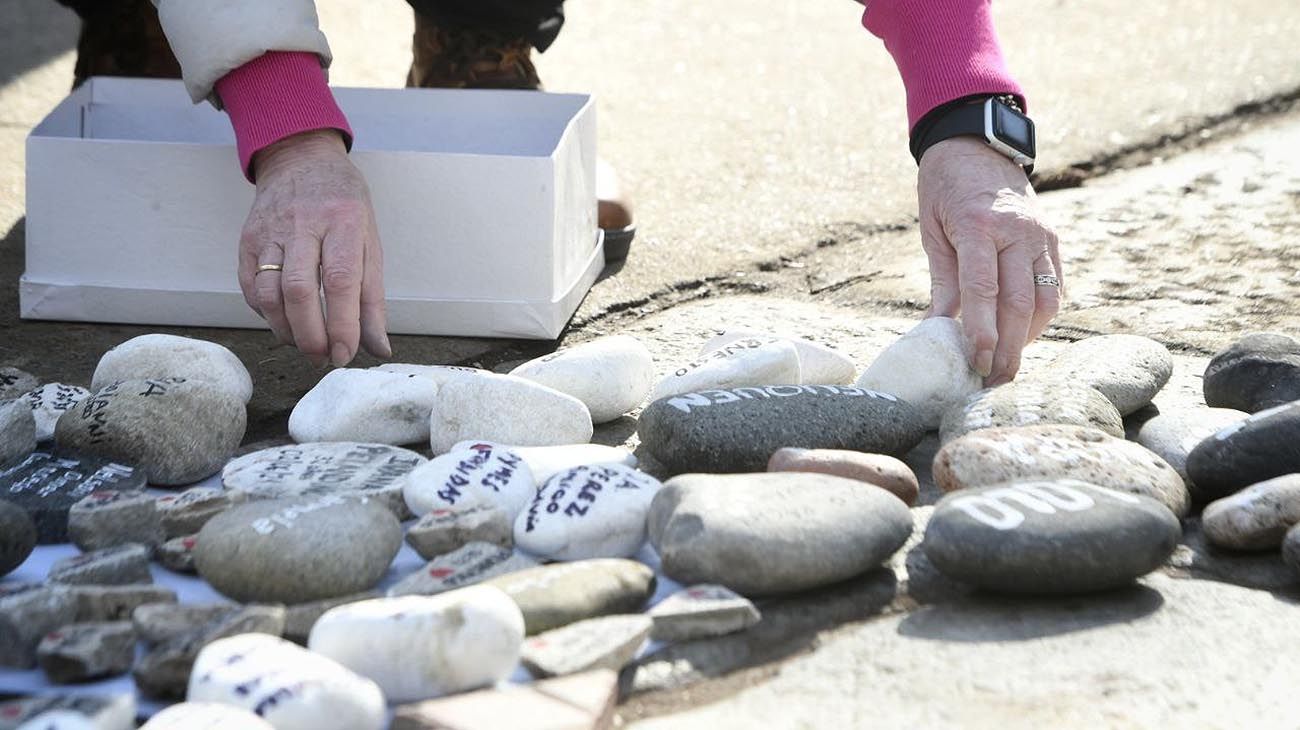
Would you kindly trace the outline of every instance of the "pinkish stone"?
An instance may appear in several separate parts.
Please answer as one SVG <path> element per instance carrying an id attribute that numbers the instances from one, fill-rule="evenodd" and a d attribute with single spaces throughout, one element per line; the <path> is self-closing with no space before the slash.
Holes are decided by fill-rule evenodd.
<path id="1" fill-rule="evenodd" d="M 767 468 L 768 472 L 790 471 L 829 474 L 865 482 L 889 491 L 910 506 L 914 505 L 918 497 L 919 487 L 917 477 L 905 463 L 888 455 L 867 453 L 848 450 L 822 449 L 781 448 L 770 457 Z"/>

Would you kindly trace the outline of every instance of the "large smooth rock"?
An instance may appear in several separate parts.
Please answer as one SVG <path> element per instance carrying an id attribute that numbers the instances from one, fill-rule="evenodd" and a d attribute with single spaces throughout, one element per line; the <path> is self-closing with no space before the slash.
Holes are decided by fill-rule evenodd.
<path id="1" fill-rule="evenodd" d="M 775 450 L 786 447 L 843 449 L 900 455 L 919 443 L 926 430 L 914 408 L 893 396 L 850 386 L 789 385 L 701 391 L 653 401 L 642 413 L 638 428 L 642 445 L 672 472 L 733 472 L 762 471 Z"/>
<path id="2" fill-rule="evenodd" d="M 156 714 L 141 726 L 140 730 L 276 730 L 276 728 L 251 711 L 215 702 L 183 702 L 165 708 Z"/>
<path id="3" fill-rule="evenodd" d="M 71 542 L 85 552 L 131 543 L 138 543 L 153 551 L 163 542 L 164 536 L 154 497 L 142 491 L 97 490 L 69 508 L 68 532 Z"/>
<path id="4" fill-rule="evenodd" d="M 1203 381 L 1203 390 L 1207 406 L 1227 408 L 1253 413 L 1300 399 L 1300 341 L 1281 333 L 1253 333 L 1247 335 L 1215 355 L 1206 368 Z"/>
<path id="5" fill-rule="evenodd" d="M 402 495 L 402 489 L 409 472 L 428 460 L 413 451 L 389 445 L 339 442 L 290 445 L 256 451 L 231 460 L 222 471 L 222 481 L 227 490 L 249 499 L 275 499 L 334 495 L 367 497 L 382 503 L 401 520 L 410 515 Z"/>
<path id="6" fill-rule="evenodd" d="M 967 489 L 939 500 L 927 527 L 921 547 L 932 564 L 949 577 L 990 590 L 1014 593 L 1080 593 L 1120 587 L 1160 566 L 1176 547 L 1182 531 L 1176 516 L 1156 500 L 1070 479 L 1028 481 L 1000 486 Z"/>
<path id="7" fill-rule="evenodd" d="M 150 334 L 133 338 L 113 348 L 102 356 L 92 378 L 91 389 L 97 391 L 118 381 L 129 380 L 163 380 L 172 378 L 204 381 L 246 404 L 251 399 L 253 388 L 251 376 L 237 356 L 224 346 L 203 340 L 166 334 Z"/>
<path id="8" fill-rule="evenodd" d="M 41 639 L 49 632 L 76 620 L 76 601 L 71 588 L 65 585 L 5 582 L 0 584 L 0 667 L 27 669 L 36 666 L 36 649 Z"/>
<path id="9" fill-rule="evenodd" d="M 22 399 L 0 402 L 0 467 L 27 456 L 35 450 L 37 443 L 36 423 L 32 411 Z"/>
<path id="10" fill-rule="evenodd" d="M 469 440 L 457 443 L 451 448 L 452 452 L 487 446 L 507 449 L 519 455 L 529 467 L 536 482 L 542 484 L 556 474 L 580 466 L 590 466 L 604 464 L 619 464 L 630 467 L 636 467 L 639 461 L 627 447 L 614 447 L 598 444 L 571 444 L 554 446 L 528 447 Z"/>
<path id="11" fill-rule="evenodd" d="M 30 373 L 14 367 L 0 367 L 0 402 L 19 398 L 24 394 L 40 386 L 40 381 Z"/>
<path id="12" fill-rule="evenodd" d="M 51 565 L 47 579 L 51 583 L 86 585 L 118 585 L 154 582 L 149 567 L 150 548 L 136 543 L 127 543 L 100 549 L 61 559 Z"/>
<path id="13" fill-rule="evenodd" d="M 648 614 L 653 621 L 652 639 L 659 641 L 686 641 L 729 634 L 749 628 L 761 620 L 761 614 L 750 600 L 721 585 L 704 584 L 688 587 L 669 596 L 652 608 Z"/>
<path id="14" fill-rule="evenodd" d="M 419 555 L 427 560 L 453 552 L 473 542 L 482 542 L 505 548 L 514 547 L 513 523 L 506 511 L 496 506 L 476 505 L 465 508 L 440 508 L 431 510 L 407 529 L 405 540 Z"/>
<path id="15" fill-rule="evenodd" d="M 567 561 L 597 558 L 619 558 L 635 556 L 645 542 L 647 517 L 653 497 L 662 485 L 655 477 L 623 466 L 581 466 L 553 477 L 540 488 L 531 504 L 517 516 L 514 527 L 515 544 L 522 549 L 546 559 Z"/>
<path id="16" fill-rule="evenodd" d="M 918 412 L 925 427 L 930 431 L 938 428 L 946 412 L 983 387 L 983 379 L 969 365 L 971 355 L 964 336 L 961 323 L 954 319 L 945 317 L 932 317 L 923 320 L 884 350 L 856 381 L 858 387 L 894 395 L 911 404 Z"/>
<path id="17" fill-rule="evenodd" d="M 654 621 L 644 614 L 628 614 L 593 618 L 543 633 L 525 642 L 521 658 L 522 664 L 535 677 L 541 678 L 572 674 L 599 669 L 620 670 L 632 660 L 651 633 Z"/>
<path id="18" fill-rule="evenodd" d="M 57 694 L 0 701 L 0 727 L 4 730 L 132 730 L 135 726 L 137 706 L 133 692 L 91 695 L 83 693 Z"/>
<path id="19" fill-rule="evenodd" d="M 388 589 L 387 596 L 421 595 L 432 596 L 484 582 L 494 577 L 537 567 L 540 563 L 532 557 L 509 548 L 482 542 L 472 542 L 450 553 L 433 558 L 428 564 L 406 576 Z"/>
<path id="20" fill-rule="evenodd" d="M 533 682 L 523 685 L 513 684 L 397 707 L 390 730 L 497 730 L 536 727 L 539 722 L 557 730 L 607 730 L 612 727 L 615 704 L 618 698 L 618 675 L 610 670 L 597 670 L 592 672 Z"/>
<path id="21" fill-rule="evenodd" d="M 509 676 L 519 661 L 525 622 L 518 606 L 499 588 L 480 585 L 449 592 L 435 597 L 412 596 L 361 601 L 336 608 L 324 614 L 312 629 L 307 646 L 314 652 L 334 660 L 353 671 L 376 682 L 389 702 L 411 702 L 493 685 Z"/>
<path id="22" fill-rule="evenodd" d="M 297 402 L 290 416 L 288 426 L 290 436 L 297 442 L 361 442 L 400 445 L 427 441 L 429 434 L 429 419 L 440 387 L 432 380 L 412 374 L 402 374 L 379 370 L 340 368 L 328 373 Z"/>
<path id="23" fill-rule="evenodd" d="M 1191 482 L 1185 469 L 1188 454 L 1202 441 L 1228 426 L 1244 419 L 1249 415 L 1242 411 L 1220 408 L 1194 407 L 1186 409 L 1164 411 L 1143 423 L 1136 438 L 1137 442 L 1158 455 L 1171 465 L 1186 482 Z"/>
<path id="24" fill-rule="evenodd" d="M 1026 481 L 1072 479 L 1155 499 L 1179 516 L 1186 514 L 1189 504 L 1187 488 L 1172 466 L 1144 447 L 1087 427 L 1055 425 L 985 429 L 970 433 L 947 444 L 936 454 L 933 464 L 934 479 L 940 488 L 947 491 Z"/>
<path id="25" fill-rule="evenodd" d="M 12 466 L 0 467 L 0 495 L 28 513 L 37 528 L 37 544 L 68 543 L 68 524 L 70 508 L 75 504 L 96 491 L 130 491 L 143 489 L 145 485 L 145 472 L 129 466 L 90 456 L 51 453 L 38 451 Z"/>
<path id="26" fill-rule="evenodd" d="M 652 400 L 703 390 L 735 388 L 745 386 L 796 385 L 802 382 L 799 358 L 795 346 L 786 340 L 762 337 L 746 337 L 726 344 L 672 370 L 654 386 L 650 396 Z"/>
<path id="27" fill-rule="evenodd" d="M 302 499 L 257 501 L 236 507 L 210 520 L 199 533 L 194 555 L 197 572 L 221 593 L 241 602 L 256 601 L 292 604 L 355 593 L 372 588 L 382 577 L 402 544 L 401 526 L 391 512 L 374 500 L 330 495 Z"/>
<path id="28" fill-rule="evenodd" d="M 279 730 L 381 730 L 385 723 L 385 699 L 378 686 L 330 659 L 273 636 L 251 634 L 222 639 L 206 646 L 195 660 L 186 698 L 192 702 L 217 702 L 253 711 Z"/>
<path id="29" fill-rule="evenodd" d="M 547 446 L 589 442 L 593 433 L 592 417 L 586 405 L 576 398 L 523 378 L 506 375 L 486 375 L 451 380 L 440 387 L 430 421 L 430 446 L 435 455 L 446 453 L 459 441 L 478 440 L 523 446 Z"/>
<path id="30" fill-rule="evenodd" d="M 1089 337 L 1069 345 L 1048 366 L 1044 374 L 1051 378 L 1093 387 L 1109 399 L 1123 417 L 1148 404 L 1171 377 L 1173 368 L 1172 356 L 1164 345 L 1149 338 L 1136 335 L 1116 334 Z"/>
<path id="31" fill-rule="evenodd" d="M 1270 550 L 1279 548 L 1287 531 L 1300 521 L 1300 474 L 1289 474 L 1252 485 L 1238 492 L 1208 504 L 1202 514 L 1202 525 L 1208 539 L 1217 546 L 1239 550 Z"/>
<path id="32" fill-rule="evenodd" d="M 651 353 L 638 339 L 627 335 L 612 335 L 564 349 L 527 362 L 513 369 L 509 374 L 528 379 L 579 399 L 588 407 L 594 423 L 603 423 L 614 420 L 641 405 L 649 394 L 654 382 L 655 370 Z"/>
<path id="33" fill-rule="evenodd" d="M 49 383 L 24 394 L 23 399 L 32 411 L 35 423 L 37 442 L 53 440 L 56 423 L 62 414 L 72 409 L 82 400 L 91 395 L 91 391 L 81 387 L 59 383 Z"/>
<path id="34" fill-rule="evenodd" d="M 279 636 L 285 625 L 285 610 L 283 606 L 246 605 L 220 615 L 199 628 L 153 647 L 137 662 L 132 673 L 136 685 L 145 696 L 158 699 L 178 699 L 184 697 L 191 680 L 196 659 L 204 647 L 218 640 L 244 634 L 265 634 L 271 636 Z"/>
<path id="35" fill-rule="evenodd" d="M 1255 413 L 1248 418 L 1227 426 L 1199 443 L 1188 455 L 1186 467 L 1193 496 L 1200 501 L 1209 501 L 1221 498 L 1253 484 L 1286 474 L 1300 472 L 1300 400 Z"/>
<path id="36" fill-rule="evenodd" d="M 38 664 L 51 682 L 58 684 L 87 681 L 124 674 L 130 670 L 135 658 L 136 635 L 131 623 L 126 621 L 94 622 L 68 624 L 45 635 L 37 647 Z"/>
<path id="37" fill-rule="evenodd" d="M 25 511 L 11 502 L 0 500 L 0 577 L 4 576 L 22 564 L 34 549 L 37 535 L 35 525 Z"/>
<path id="38" fill-rule="evenodd" d="M 654 570 L 641 562 L 623 559 L 597 559 L 547 565 L 499 576 L 486 582 L 505 591 L 521 609 L 525 620 L 527 633 L 531 635 L 593 617 L 638 611 L 654 592 L 656 582 Z"/>
<path id="39" fill-rule="evenodd" d="M 940 442 L 946 443 L 967 433 L 986 428 L 1050 424 L 1073 425 L 1092 427 L 1122 439 L 1125 434 L 1121 416 L 1111 402 L 1097 390 L 1089 386 L 1050 380 L 1027 378 L 974 393 L 944 415 L 940 431 Z"/>
<path id="40" fill-rule="evenodd" d="M 519 454 L 507 448 L 479 442 L 470 448 L 450 451 L 415 468 L 405 477 L 402 492 L 405 503 L 413 514 L 420 517 L 437 509 L 463 510 L 475 507 L 492 507 L 502 510 L 511 522 L 536 494 L 537 484 L 530 469 Z"/>
<path id="41" fill-rule="evenodd" d="M 178 378 L 158 380 L 125 380 L 103 387 L 59 418 L 54 437 L 60 446 L 135 465 L 144 471 L 149 483 L 165 486 L 190 484 L 218 472 L 234 452 L 244 436 L 247 416 L 244 401 L 203 381 Z"/>
<path id="42" fill-rule="evenodd" d="M 795 347 L 800 367 L 800 384 L 851 385 L 856 374 L 856 367 L 852 359 L 832 347 L 800 337 L 785 336 L 740 328 L 729 328 L 707 341 L 698 354 L 703 356 L 742 339 L 779 339 L 788 341 Z"/>
<path id="43" fill-rule="evenodd" d="M 689 474 L 670 479 L 654 499 L 648 520 L 650 540 L 660 555 L 664 574 L 684 584 L 717 583 L 749 596 L 790 593 L 845 580 L 878 567 L 905 542 L 912 530 L 912 515 L 902 502 L 884 490 L 866 489 L 856 481 L 829 475 L 790 472 L 734 475 Z"/>
<path id="44" fill-rule="evenodd" d="M 881 488 L 893 494 L 909 506 L 914 505 L 919 493 L 919 482 L 914 472 L 904 462 L 891 456 L 836 449 L 817 449 L 783 448 L 773 453 L 767 465 L 767 472 L 803 472 L 828 474 L 865 482 Z"/>

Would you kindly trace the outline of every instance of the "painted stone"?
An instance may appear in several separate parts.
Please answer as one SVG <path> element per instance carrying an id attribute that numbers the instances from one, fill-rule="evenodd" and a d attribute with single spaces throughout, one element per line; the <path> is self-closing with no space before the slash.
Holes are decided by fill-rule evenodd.
<path id="1" fill-rule="evenodd" d="M 162 496 L 156 499 L 156 508 L 165 537 L 169 539 L 195 534 L 214 516 L 245 500 L 247 493 L 228 490 L 218 487 L 194 487 L 179 493 Z"/>
<path id="2" fill-rule="evenodd" d="M 19 506 L 0 499 L 0 576 L 4 576 L 22 564 L 32 552 L 36 543 L 36 529 L 30 517 Z"/>
<path id="3" fill-rule="evenodd" d="M 614 335 L 573 346 L 527 362 L 513 369 L 510 374 L 528 379 L 579 399 L 589 408 L 593 422 L 598 424 L 615 420 L 643 403 L 653 386 L 655 373 L 653 359 L 648 349 L 636 338 L 626 335 Z"/>
<path id="4" fill-rule="evenodd" d="M 499 576 L 539 566 L 539 562 L 530 556 L 489 543 L 472 542 L 450 553 L 436 557 L 423 567 L 413 572 L 388 589 L 387 596 L 421 595 L 430 596 L 477 584 Z"/>
<path id="5" fill-rule="evenodd" d="M 204 381 L 246 404 L 251 399 L 253 388 L 251 377 L 237 356 L 227 348 L 215 343 L 197 339 L 165 334 L 150 334 L 133 338 L 109 350 L 100 360 L 93 375 L 91 387 L 97 391 L 117 381 L 130 380 L 162 380 L 170 378 L 180 378 Z"/>
<path id="6" fill-rule="evenodd" d="M 48 580 L 53 583 L 74 584 L 115 585 L 154 582 L 149 568 L 150 551 L 146 546 L 135 543 L 127 543 L 88 552 L 56 561 L 49 569 Z"/>
<path id="7" fill-rule="evenodd" d="M 64 585 L 6 582 L 0 584 L 0 667 L 27 669 L 36 666 L 36 650 L 40 641 L 47 633 L 76 620 L 76 601 L 69 587 Z"/>
<path id="8" fill-rule="evenodd" d="M 653 621 L 642 613 L 601 617 L 589 619 L 543 633 L 527 640 L 523 646 L 521 660 L 525 668 L 535 677 L 543 678 L 601 669 L 619 670 L 630 662 L 651 633 Z"/>
<path id="9" fill-rule="evenodd" d="M 0 368 L 0 402 L 19 398 L 24 394 L 40 386 L 40 381 L 32 374 L 14 367 L 5 366 Z"/>
<path id="10" fill-rule="evenodd" d="M 376 370 L 341 368 L 330 371 L 298 401 L 290 416 L 288 426 L 290 435 L 296 442 L 358 442 L 400 445 L 427 441 L 429 437 L 429 420 L 439 388 L 432 380 L 415 375 Z"/>
<path id="11" fill-rule="evenodd" d="M 762 615 L 750 600 L 724 586 L 713 584 L 701 584 L 682 589 L 655 605 L 648 613 L 653 622 L 651 638 L 657 641 L 686 641 L 723 635 L 744 630 L 758 623 Z"/>
<path id="12" fill-rule="evenodd" d="M 139 730 L 277 730 L 273 726 L 254 713 L 244 709 L 213 702 L 183 702 L 163 709 L 142 726 Z"/>
<path id="13" fill-rule="evenodd" d="M 68 543 L 68 523 L 70 508 L 75 504 L 96 491 L 130 491 L 144 489 L 145 473 L 130 466 L 90 456 L 38 451 L 12 466 L 0 466 L 0 497 L 22 508 L 31 517 L 36 528 L 38 544 Z"/>
<path id="14" fill-rule="evenodd" d="M 780 339 L 788 341 L 795 347 L 800 367 L 800 384 L 848 385 L 853 383 L 857 368 L 852 359 L 832 347 L 804 338 L 784 336 L 747 329 L 727 329 L 709 340 L 699 352 L 701 357 L 742 339 Z"/>
<path id="15" fill-rule="evenodd" d="M 1293 402 L 1255 413 L 1248 418 L 1225 427 L 1193 448 L 1187 458 L 1187 471 L 1193 496 L 1199 501 L 1209 501 L 1221 498 L 1253 484 L 1286 474 L 1300 472 L 1300 401 Z"/>
<path id="16" fill-rule="evenodd" d="M 230 616 L 240 609 L 239 604 L 225 603 L 181 604 L 174 602 L 148 603 L 137 606 L 130 614 L 133 627 L 141 640 L 149 646 L 161 644 L 192 634 L 219 619 Z"/>
<path id="17" fill-rule="evenodd" d="M 135 658 L 136 635 L 130 621 L 67 624 L 45 635 L 37 647 L 38 664 L 50 681 L 56 684 L 65 684 L 121 675 L 130 670 Z"/>
<path id="18" fill-rule="evenodd" d="M 748 386 L 797 385 L 802 382 L 799 357 L 794 345 L 783 339 L 750 337 L 735 340 L 674 369 L 654 386 L 650 398 L 656 400 L 682 394 L 713 389 L 727 389 Z"/>
<path id="19" fill-rule="evenodd" d="M 478 506 L 494 507 L 503 511 L 511 521 L 535 495 L 537 486 L 530 469 L 515 451 L 497 446 L 479 443 L 468 449 L 452 451 L 437 457 L 413 469 L 404 480 L 402 491 L 406 506 L 414 515 L 421 516 L 438 509 L 462 510 Z"/>
<path id="20" fill-rule="evenodd" d="M 285 609 L 281 606 L 246 605 L 219 616 L 198 629 L 155 646 L 138 661 L 132 672 L 135 683 L 144 696 L 159 699 L 177 699 L 185 697 L 197 657 L 204 647 L 218 640 L 243 634 L 265 634 L 278 637 L 284 626 Z M 189 697 L 195 699 L 191 686 Z"/>
<path id="21" fill-rule="evenodd" d="M 486 369 L 461 366 L 437 365 L 426 365 L 402 363 L 384 363 L 371 369 L 386 372 L 416 375 L 431 380 L 439 387 L 449 381 L 470 377 L 495 374 Z"/>
<path id="22" fill-rule="evenodd" d="M 23 398 L 32 411 L 36 428 L 36 437 L 38 442 L 53 440 L 55 425 L 62 414 L 72 409 L 82 400 L 91 395 L 91 391 L 81 387 L 59 383 L 50 383 L 25 393 Z"/>
<path id="23" fill-rule="evenodd" d="M 479 377 L 454 379 L 441 386 L 430 419 L 430 446 L 435 455 L 446 454 L 457 441 L 481 440 L 523 446 L 548 446 L 590 442 L 593 432 L 592 418 L 587 406 L 579 399 L 523 378 L 506 375 L 486 375 Z"/>
<path id="24" fill-rule="evenodd" d="M 571 444 L 555 446 L 525 447 L 471 440 L 459 442 L 452 447 L 453 452 L 485 446 L 507 449 L 521 456 L 530 469 L 537 484 L 542 484 L 556 474 L 580 466 L 590 466 L 604 464 L 619 464 L 633 468 L 637 466 L 637 459 L 627 447 L 614 447 L 597 444 Z"/>
<path id="25" fill-rule="evenodd" d="M 177 537 L 165 541 L 155 552 L 155 558 L 161 566 L 171 571 L 184 574 L 197 574 L 197 569 L 195 565 L 194 550 L 197 545 L 198 538 L 195 534 Z"/>
<path id="26" fill-rule="evenodd" d="M 499 507 L 486 505 L 477 505 L 464 508 L 437 508 L 425 514 L 406 531 L 406 542 L 422 557 L 427 560 L 451 553 L 473 542 L 481 542 L 505 548 L 514 547 L 513 525 L 507 513 Z"/>
<path id="27" fill-rule="evenodd" d="M 130 692 L 97 695 L 79 694 L 57 694 L 0 701 L 0 730 L 51 730 L 47 722 L 55 724 L 53 730 L 131 730 L 135 727 L 136 703 L 134 695 Z"/>
<path id="28" fill-rule="evenodd" d="M 22 400 L 0 401 L 0 466 L 23 458 L 32 453 L 37 447 L 37 425 L 32 412 Z"/>
<path id="29" fill-rule="evenodd" d="M 972 394 L 945 414 L 940 430 L 940 442 L 945 443 L 973 431 L 987 428 L 1050 424 L 1073 425 L 1091 427 L 1121 439 L 1125 434 L 1121 416 L 1108 399 L 1093 387 L 1063 382 L 1056 382 L 1029 377 Z"/>
<path id="30" fill-rule="evenodd" d="M 68 534 L 72 543 L 85 552 L 131 543 L 138 543 L 153 551 L 163 542 L 163 531 L 155 503 L 155 498 L 141 491 L 97 490 L 73 505 L 69 511 Z"/>
<path id="31" fill-rule="evenodd" d="M 658 480 L 644 473 L 623 466 L 605 465 L 601 466 L 582 466 L 554 476 L 540 488 L 531 504 L 517 516 L 514 527 L 515 545 L 545 559 L 566 561 L 599 558 L 631 557 L 639 551 L 646 539 L 646 517 L 655 494 L 662 485 Z"/>

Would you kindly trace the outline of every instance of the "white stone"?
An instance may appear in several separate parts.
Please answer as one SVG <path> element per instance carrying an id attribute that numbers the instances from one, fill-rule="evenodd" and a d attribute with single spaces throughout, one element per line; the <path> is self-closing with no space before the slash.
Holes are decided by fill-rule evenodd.
<path id="1" fill-rule="evenodd" d="M 785 339 L 792 343 L 796 349 L 799 358 L 801 373 L 801 384 L 822 384 L 847 385 L 852 383 L 856 374 L 856 367 L 852 359 L 835 349 L 804 338 L 778 335 L 742 328 L 732 328 L 724 331 L 710 339 L 699 352 L 703 355 L 743 338 L 752 337 Z"/>
<path id="2" fill-rule="evenodd" d="M 595 423 L 603 423 L 618 419 L 644 402 L 654 382 L 655 373 L 652 355 L 641 341 L 627 335 L 613 335 L 564 349 L 527 362 L 515 368 L 510 374 L 531 380 L 577 398 L 586 404 Z"/>
<path id="3" fill-rule="evenodd" d="M 378 371 L 415 375 L 432 380 L 436 385 L 440 386 L 449 381 L 482 375 L 492 375 L 491 371 L 479 368 L 460 366 L 438 365 L 424 365 L 400 363 L 386 363 L 370 369 Z"/>
<path id="4" fill-rule="evenodd" d="M 732 388 L 750 386 L 796 385 L 801 383 L 800 360 L 795 346 L 786 340 L 764 337 L 746 337 L 731 342 L 675 369 L 657 383 L 651 395 L 651 400 L 703 390 Z"/>
<path id="5" fill-rule="evenodd" d="M 314 652 L 327 656 L 377 683 L 391 703 L 411 702 L 491 685 L 507 678 L 518 664 L 524 633 L 524 620 L 519 608 L 508 595 L 496 587 L 477 585 L 431 597 L 409 596 L 362 601 L 331 609 L 320 618 L 311 631 L 307 646 Z"/>
<path id="6" fill-rule="evenodd" d="M 534 478 L 539 485 L 556 474 L 582 465 L 618 464 L 635 468 L 639 462 L 633 452 L 625 447 L 614 447 L 597 444 L 574 444 L 555 446 L 527 447 L 478 441 L 460 441 L 452 447 L 452 452 L 474 447 L 477 444 L 485 444 L 509 449 L 522 457 L 531 470 Z"/>
<path id="7" fill-rule="evenodd" d="M 190 702 L 215 702 L 254 711 L 278 730 L 379 730 L 385 726 L 385 699 L 378 685 L 326 657 L 306 650 L 290 642 L 265 634 L 244 634 L 212 642 L 200 651 L 191 671 L 186 700 Z"/>
<path id="8" fill-rule="evenodd" d="M 110 730 L 110 726 L 105 725 L 82 714 L 71 710 L 53 710 L 41 714 L 17 726 L 16 730 Z M 120 725 L 115 727 L 126 730 L 130 725 Z"/>
<path id="9" fill-rule="evenodd" d="M 946 411 L 961 404 L 968 396 L 982 389 L 982 378 L 970 367 L 968 350 L 960 322 L 947 317 L 933 317 L 924 320 L 884 350 L 856 381 L 856 386 L 894 395 L 916 408 L 927 428 L 933 430 L 938 428 Z"/>
<path id="10" fill-rule="evenodd" d="M 1232 424 L 1246 419 L 1250 414 L 1233 409 L 1221 408 L 1196 407 L 1185 410 L 1174 410 L 1160 413 L 1143 424 L 1136 438 L 1137 443 L 1151 450 L 1171 465 L 1186 483 L 1190 482 L 1185 468 L 1188 455 L 1200 442 Z"/>
<path id="11" fill-rule="evenodd" d="M 104 353 L 92 377 L 91 390 L 96 391 L 116 381 L 129 380 L 160 379 L 174 377 L 206 381 L 246 403 L 252 398 L 253 386 L 248 370 L 234 353 L 219 344 L 197 339 L 166 334 L 149 334 L 133 338 Z"/>
<path id="12" fill-rule="evenodd" d="M 650 634 L 654 622 L 643 613 L 599 617 L 586 620 L 546 632 L 531 638 L 525 643 L 521 658 L 526 669 L 536 677 L 558 676 L 597 669 L 609 669 L 617 671 L 630 662 Z"/>
<path id="13" fill-rule="evenodd" d="M 387 591 L 386 596 L 422 595 L 427 597 L 478 584 L 501 575 L 537 567 L 540 563 L 531 557 L 508 548 L 485 542 L 471 542 L 452 552 L 432 559 L 428 564 L 406 576 Z"/>
<path id="14" fill-rule="evenodd" d="M 661 641 L 684 641 L 727 634 L 745 629 L 761 621 L 761 614 L 749 599 L 721 585 L 701 584 L 680 590 L 654 606 L 648 613 L 654 622 L 652 638 Z"/>
<path id="15" fill-rule="evenodd" d="M 407 507 L 418 517 L 437 509 L 466 509 L 476 506 L 494 506 L 505 512 L 511 522 L 535 495 L 538 487 L 530 469 L 520 456 L 512 450 L 488 444 L 477 444 L 471 448 L 452 451 L 437 457 L 413 469 L 404 480 L 402 491 Z"/>
<path id="16" fill-rule="evenodd" d="M 41 442 L 53 439 L 55 426 L 60 416 L 65 412 L 72 409 L 79 401 L 91 395 L 91 391 L 81 387 L 57 383 L 48 383 L 26 393 L 23 398 L 32 410 L 36 428 L 36 439 Z"/>
<path id="17" fill-rule="evenodd" d="M 646 540 L 646 520 L 652 500 L 662 485 L 658 480 L 644 473 L 619 465 L 579 466 L 556 475 L 543 485 L 532 502 L 516 519 L 514 528 L 516 546 L 544 558 L 567 561 L 600 558 L 630 557 L 637 553 Z"/>
<path id="18" fill-rule="evenodd" d="M 150 719 L 140 730 L 276 730 L 274 726 L 250 711 L 228 705 L 211 702 L 184 702 L 165 708 Z"/>
<path id="19" fill-rule="evenodd" d="M 481 377 L 455 379 L 441 385 L 430 420 L 430 444 L 434 455 L 446 453 L 457 441 L 482 440 L 526 446 L 548 446 L 589 442 L 594 431 L 590 412 L 580 400 L 529 380 L 509 375 L 485 375 Z"/>
<path id="20" fill-rule="evenodd" d="M 337 369 L 328 373 L 298 401 L 289 418 L 288 426 L 291 437 L 299 443 L 350 441 L 400 445 L 426 441 L 429 435 L 429 420 L 439 388 L 432 380 L 414 375 L 362 369 Z"/>

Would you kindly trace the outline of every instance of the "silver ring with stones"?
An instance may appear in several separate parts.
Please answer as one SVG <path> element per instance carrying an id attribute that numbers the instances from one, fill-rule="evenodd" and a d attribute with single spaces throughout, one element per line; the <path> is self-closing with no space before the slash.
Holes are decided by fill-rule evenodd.
<path id="1" fill-rule="evenodd" d="M 1060 284 L 1057 276 L 1050 274 L 1034 274 L 1034 284 L 1037 286 L 1048 286 L 1058 288 Z"/>

